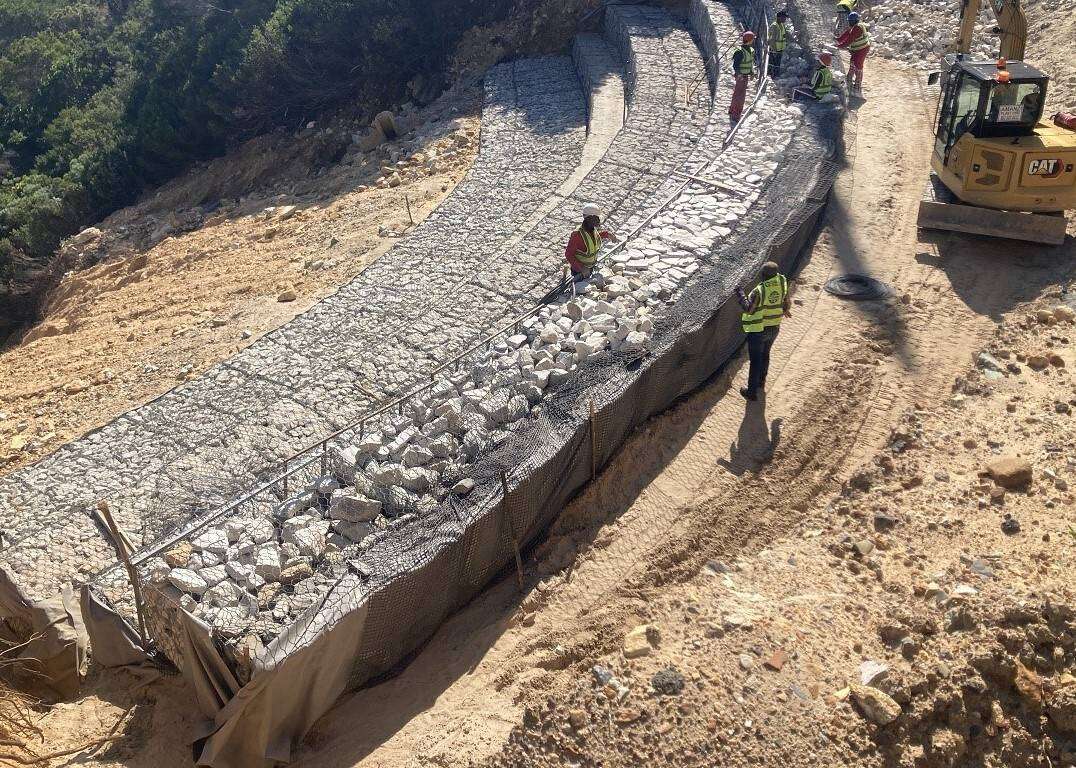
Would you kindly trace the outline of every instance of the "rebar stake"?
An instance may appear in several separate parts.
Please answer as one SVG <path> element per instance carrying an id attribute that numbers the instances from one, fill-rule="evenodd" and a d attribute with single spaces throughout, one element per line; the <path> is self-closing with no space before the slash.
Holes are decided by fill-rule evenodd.
<path id="1" fill-rule="evenodd" d="M 590 424 L 591 450 L 591 477 L 592 481 L 596 477 L 597 457 L 595 418 L 595 411 L 594 400 L 589 400 Z"/>
<path id="2" fill-rule="evenodd" d="M 501 479 L 503 496 L 502 507 L 505 522 L 513 548 L 516 565 L 517 575 L 517 584 L 520 592 L 524 592 L 524 583 L 523 566 L 520 552 L 519 543 L 511 518 L 508 511 L 508 491 L 507 476 L 505 472 L 501 472 Z"/>

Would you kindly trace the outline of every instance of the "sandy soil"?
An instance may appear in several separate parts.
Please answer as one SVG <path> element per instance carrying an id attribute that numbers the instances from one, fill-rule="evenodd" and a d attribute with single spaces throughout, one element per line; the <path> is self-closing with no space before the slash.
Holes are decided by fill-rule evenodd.
<path id="1" fill-rule="evenodd" d="M 233 155 L 198 168 L 135 207 L 117 213 L 101 224 L 102 235 L 87 244 L 102 263 L 67 275 L 54 294 L 46 316 L 21 345 L 0 352 L 0 472 L 30 463 L 69 441 L 193 377 L 287 321 L 358 274 L 411 227 L 407 204 L 416 223 L 424 219 L 461 179 L 478 149 L 477 93 L 471 91 L 437 103 L 417 118 L 425 137 L 410 149 L 393 143 L 363 154 L 343 136 L 341 126 L 309 129 L 296 138 L 275 136 L 255 140 Z M 388 166 L 400 174 L 400 186 L 376 186 Z M 432 169 L 423 160 L 434 154 L 439 158 Z M 206 200 L 217 207 L 204 214 Z M 327 162 L 326 152 L 343 156 Z"/>
<path id="2" fill-rule="evenodd" d="M 1056 766 L 1076 764 L 1074 569 L 1076 558 L 1076 442 L 1073 326 L 1059 306 L 1076 272 L 1074 241 L 1057 250 L 915 230 L 915 212 L 927 169 L 932 102 L 917 73 L 872 59 L 866 101 L 855 114 L 848 166 L 839 178 L 825 224 L 796 283 L 794 316 L 782 326 L 765 401 L 747 406 L 735 393 L 747 376 L 741 359 L 706 387 L 638 432 L 592 485 L 565 509 L 549 539 L 527 557 L 525 592 L 505 578 L 449 622 L 397 676 L 344 698 L 311 732 L 294 764 L 309 767 L 741 765 L 794 766 Z M 84 763 L 155 767 L 188 765 L 186 746 L 196 727 L 190 694 L 176 678 L 157 681 L 131 694 L 134 678 L 94 677 L 83 700 L 46 714 L 40 722 L 50 747 L 100 738 L 132 703 L 136 705 L 112 745 Z M 869 273 L 895 288 L 891 300 L 841 303 L 820 289 L 827 278 L 845 272 Z M 1032 483 L 1005 490 L 984 471 L 992 459 L 1018 454 L 1032 465 Z M 987 373 L 976 355 L 990 350 L 1004 374 Z M 1019 532 L 1003 532 L 1006 514 L 1019 523 Z"/>

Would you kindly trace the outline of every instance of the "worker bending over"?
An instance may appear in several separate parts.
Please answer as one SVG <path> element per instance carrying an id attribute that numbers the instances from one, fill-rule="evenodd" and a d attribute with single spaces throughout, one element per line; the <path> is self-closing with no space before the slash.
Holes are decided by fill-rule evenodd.
<path id="1" fill-rule="evenodd" d="M 755 74 L 754 66 L 755 60 L 755 54 L 753 46 L 755 35 L 752 31 L 745 31 L 742 36 L 742 45 L 734 52 L 732 61 L 735 78 L 734 89 L 729 108 L 729 114 L 730 120 L 733 125 L 737 124 L 741 118 L 745 102 L 748 82 Z"/>
<path id="2" fill-rule="evenodd" d="M 870 49 L 871 41 L 866 25 L 861 21 L 858 13 L 852 11 L 848 16 L 848 27 L 837 39 L 837 47 L 842 49 L 847 48 L 851 55 L 851 93 L 861 96 L 864 64 Z"/>
<path id="3" fill-rule="evenodd" d="M 599 206 L 587 203 L 582 209 L 583 218 L 581 226 L 570 235 L 565 251 L 565 257 L 571 269 L 573 278 L 577 280 L 590 277 L 598 255 L 605 240 L 620 241 L 612 231 L 598 229 L 601 223 Z"/>
<path id="4" fill-rule="evenodd" d="M 769 365 L 771 349 L 778 334 L 782 317 L 792 317 L 787 278 L 779 272 L 779 266 L 771 260 L 762 266 L 759 282 L 748 295 L 738 288 L 737 295 L 744 311 L 741 317 L 743 329 L 747 337 L 750 366 L 747 386 L 740 389 L 741 396 L 750 401 L 757 400 L 758 394 L 764 392 Z"/>
<path id="5" fill-rule="evenodd" d="M 777 12 L 776 19 L 771 25 L 768 32 L 769 49 L 769 76 L 776 79 L 780 76 L 783 53 L 786 47 L 788 30 L 787 29 L 788 13 L 782 10 Z"/>
<path id="6" fill-rule="evenodd" d="M 833 76 L 832 71 L 830 67 L 832 63 L 832 54 L 824 51 L 818 56 L 819 66 L 813 76 L 810 84 L 811 92 L 816 100 L 820 100 L 832 92 Z"/>

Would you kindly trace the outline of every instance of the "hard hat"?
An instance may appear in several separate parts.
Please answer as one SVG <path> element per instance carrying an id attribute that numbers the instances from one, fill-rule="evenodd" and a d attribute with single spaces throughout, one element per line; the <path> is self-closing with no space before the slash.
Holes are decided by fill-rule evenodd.
<path id="1" fill-rule="evenodd" d="M 596 216 L 600 216 L 601 212 L 599 206 L 592 203 L 590 203 L 583 206 L 582 213 L 583 217 Z"/>
<path id="2" fill-rule="evenodd" d="M 783 18 L 787 18 L 789 14 L 788 14 L 787 10 L 782 9 L 782 10 L 777 11 L 776 16 L 779 19 Z"/>
<path id="3" fill-rule="evenodd" d="M 755 38 L 755 34 L 749 30 L 743 33 L 742 39 L 744 44 L 749 44 L 753 42 Z"/>
<path id="4" fill-rule="evenodd" d="M 1007 60 L 1004 58 L 999 58 L 996 65 L 998 70 L 1005 70 L 1007 67 Z"/>
<path id="5" fill-rule="evenodd" d="M 854 25 L 858 23 L 860 19 L 858 12 L 853 11 L 848 14 L 847 19 L 849 25 Z"/>
<path id="6" fill-rule="evenodd" d="M 832 62 L 832 55 L 830 52 L 824 51 L 818 57 L 822 64 L 829 66 Z"/>
<path id="7" fill-rule="evenodd" d="M 1009 83 L 1011 78 L 1011 74 L 1007 71 L 1003 70 L 998 72 L 996 76 L 996 80 L 1001 83 Z"/>

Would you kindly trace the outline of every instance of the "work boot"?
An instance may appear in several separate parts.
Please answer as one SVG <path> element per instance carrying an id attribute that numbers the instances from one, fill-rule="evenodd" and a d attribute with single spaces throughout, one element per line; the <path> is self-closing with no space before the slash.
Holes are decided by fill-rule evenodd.
<path id="1" fill-rule="evenodd" d="M 757 401 L 757 394 L 752 392 L 748 388 L 744 387 L 739 389 L 739 393 L 748 401 Z"/>

